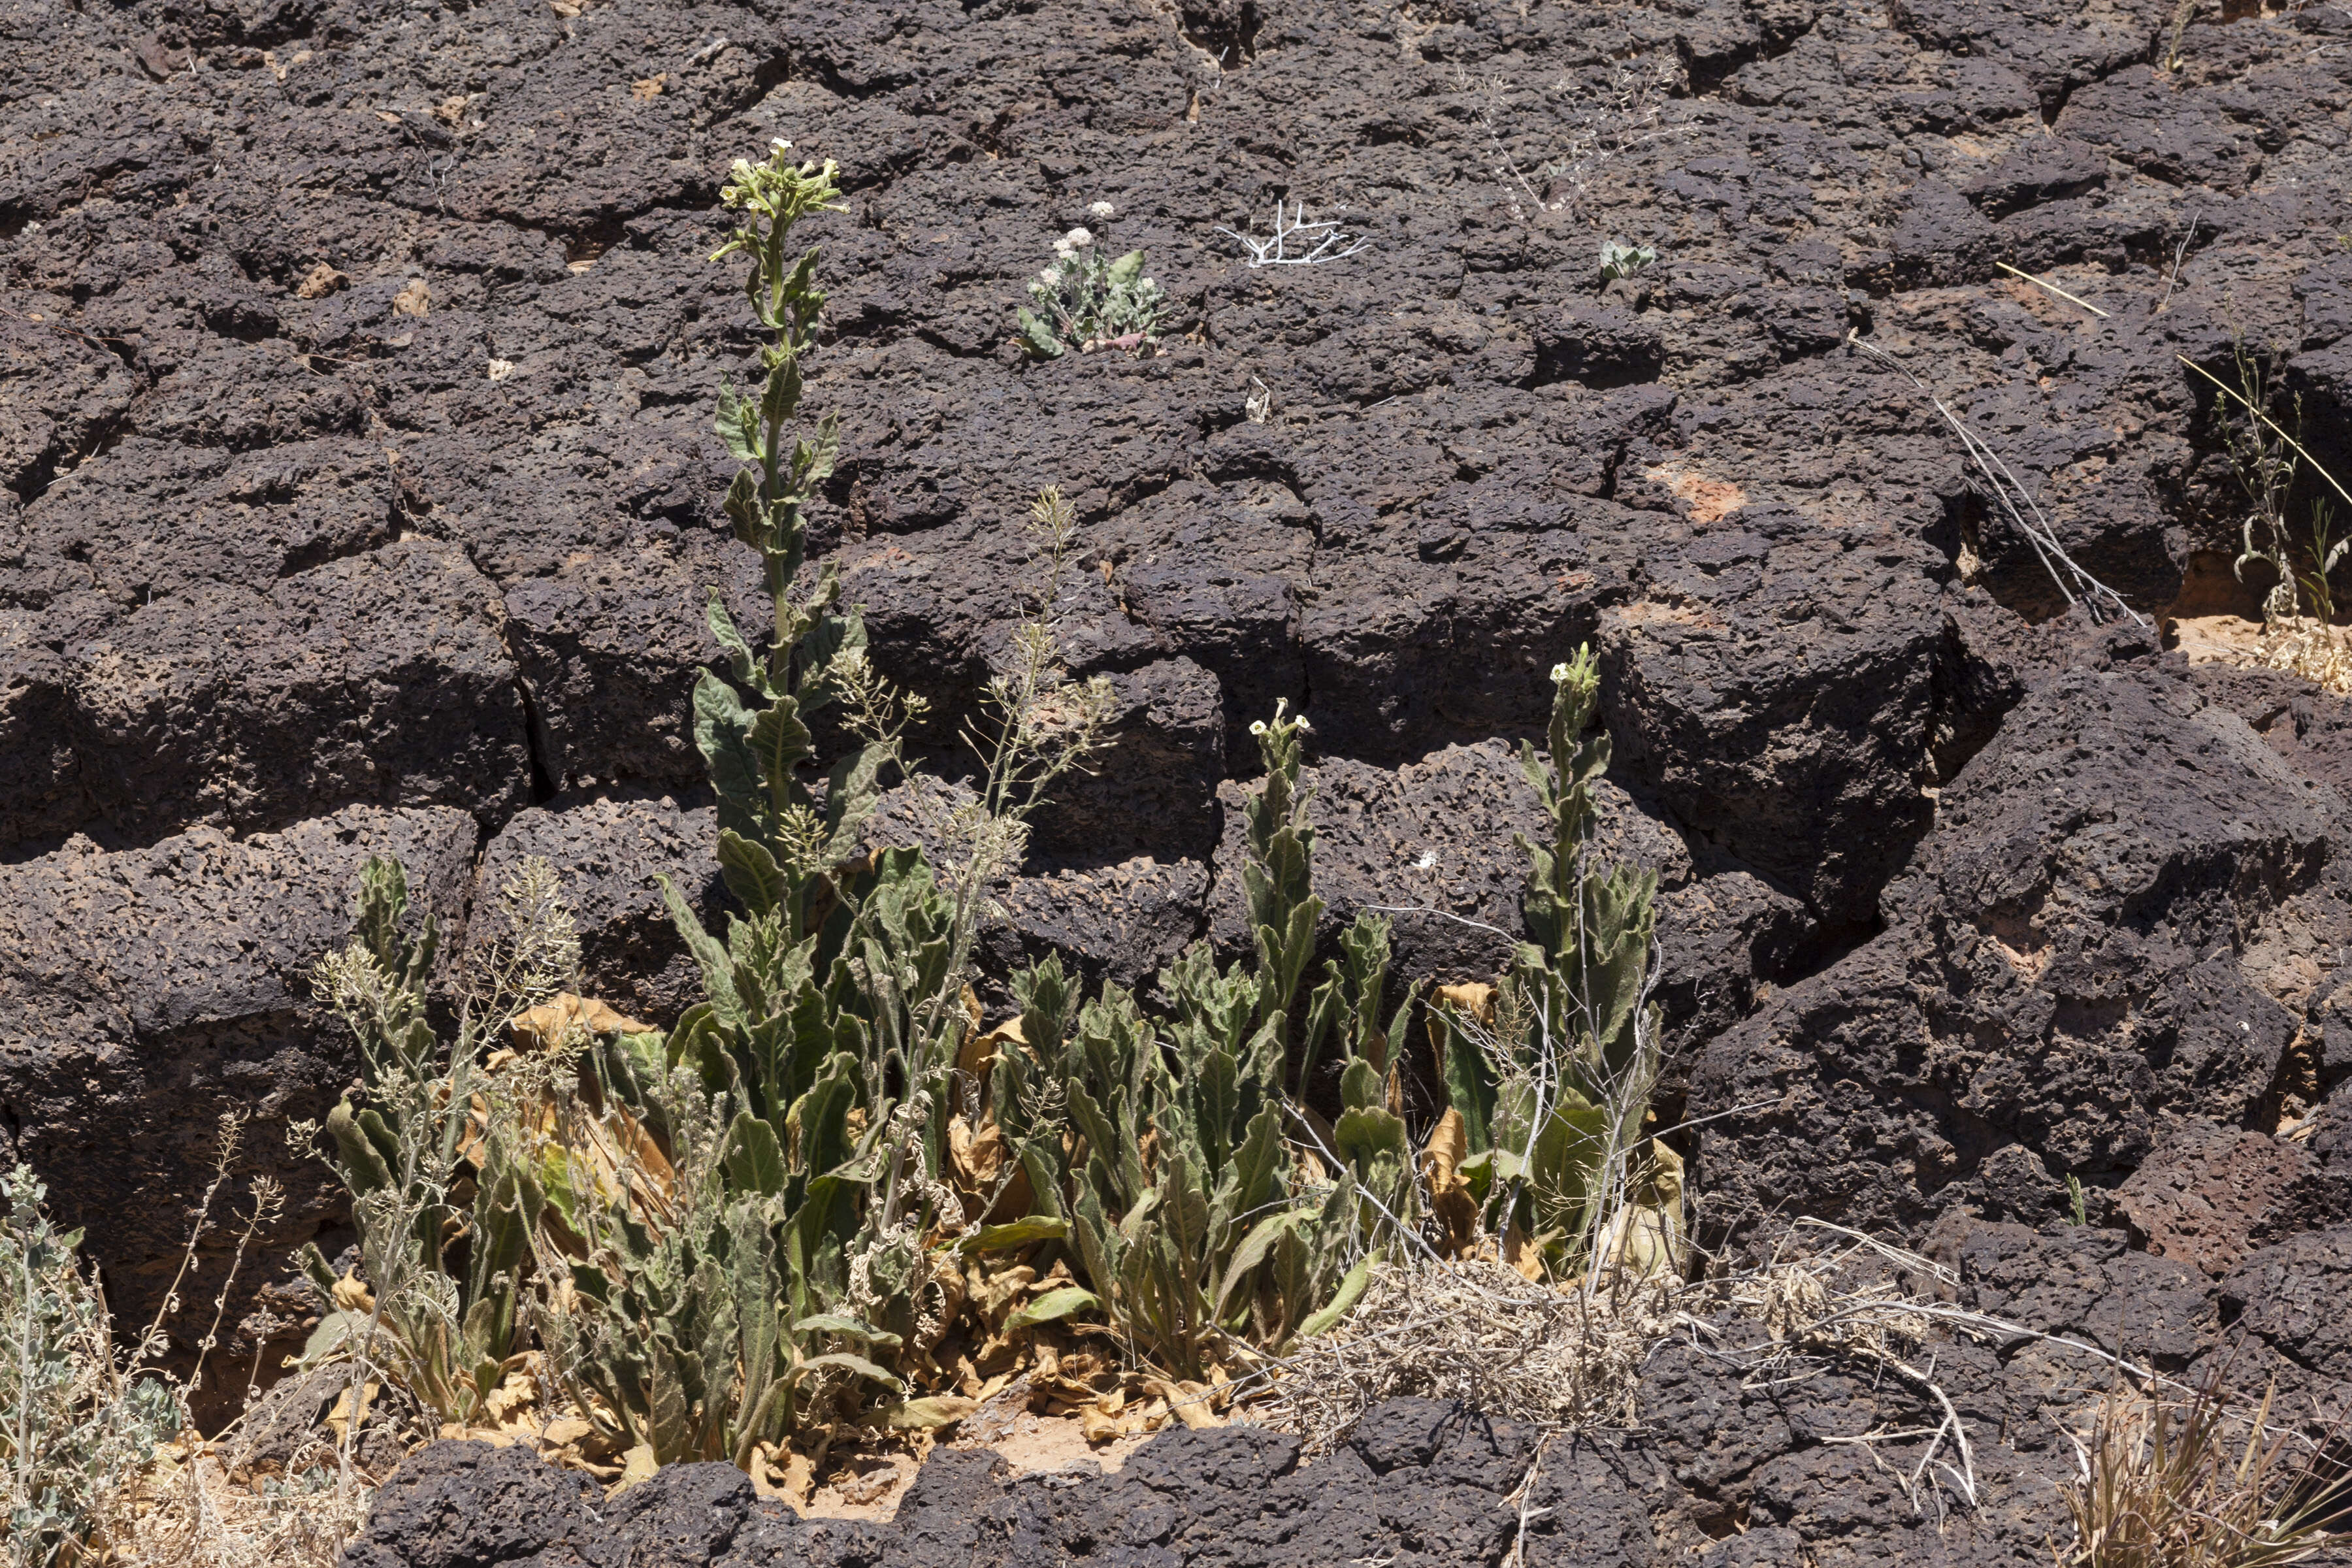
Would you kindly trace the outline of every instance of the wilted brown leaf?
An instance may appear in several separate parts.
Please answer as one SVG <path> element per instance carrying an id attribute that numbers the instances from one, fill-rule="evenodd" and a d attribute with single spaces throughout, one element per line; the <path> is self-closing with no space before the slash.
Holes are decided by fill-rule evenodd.
<path id="1" fill-rule="evenodd" d="M 1507 1226 L 1501 1246 L 1503 1261 L 1530 1282 L 1541 1282 L 1545 1273 L 1541 1247 L 1528 1237 L 1514 1220 Z"/>
<path id="2" fill-rule="evenodd" d="M 335 1281 L 331 1293 L 333 1301 L 338 1310 L 350 1313 L 363 1315 L 373 1313 L 375 1303 L 372 1290 L 352 1273 L 347 1272 Z"/>
<path id="3" fill-rule="evenodd" d="M 652 77 L 633 81 L 631 85 L 631 96 L 640 101 L 647 101 L 659 95 L 664 91 L 668 73 L 659 73 Z"/>
<path id="4" fill-rule="evenodd" d="M 1161 1379 L 1146 1377 L 1143 1381 L 1143 1388 L 1165 1402 L 1168 1412 L 1188 1427 L 1198 1430 L 1223 1427 L 1226 1423 L 1213 1409 L 1215 1391 L 1206 1384 L 1190 1382 L 1171 1384 Z"/>
<path id="5" fill-rule="evenodd" d="M 428 315 L 430 297 L 428 285 L 423 279 L 414 279 L 394 297 L 392 307 L 394 313 L 420 318 Z"/>
<path id="6" fill-rule="evenodd" d="M 1459 1173 L 1459 1166 L 1467 1154 L 1466 1125 L 1459 1111 L 1449 1107 L 1433 1129 L 1423 1150 L 1423 1171 L 1433 1215 L 1445 1228 L 1449 1254 L 1460 1258 L 1471 1247 L 1477 1227 L 1478 1207 L 1466 1179 Z"/>
<path id="7" fill-rule="evenodd" d="M 600 1001 L 560 992 L 551 1001 L 510 1018 L 509 1027 L 516 1045 L 525 1049 L 555 1049 L 576 1032 L 590 1035 L 646 1032 L 647 1026 L 623 1015 Z M 422 289 L 422 283 L 411 287 Z"/>
<path id="8" fill-rule="evenodd" d="M 1483 1026 L 1491 1026 L 1494 1020 L 1494 1005 L 1495 986 L 1483 983 L 1472 983 L 1465 984 L 1436 986 L 1436 999 L 1452 1005 Z"/>

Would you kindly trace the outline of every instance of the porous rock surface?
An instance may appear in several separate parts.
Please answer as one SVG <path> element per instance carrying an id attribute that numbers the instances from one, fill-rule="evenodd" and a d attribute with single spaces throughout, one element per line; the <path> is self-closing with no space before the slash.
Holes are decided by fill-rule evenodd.
<path id="1" fill-rule="evenodd" d="M 1059 483 L 1085 524 L 1062 622 L 1074 668 L 1113 681 L 1119 746 L 1052 808 L 982 949 L 992 977 L 1046 952 L 1137 986 L 1195 937 L 1237 948 L 1238 792 L 1255 768 L 1246 726 L 1283 699 L 1309 713 L 1330 931 L 1368 903 L 1395 909 L 1402 976 L 1477 979 L 1516 924 L 1517 831 L 1533 826 L 1510 750 L 1540 733 L 1551 664 L 1592 641 L 1617 746 L 1603 837 L 1662 870 L 1672 1113 L 1716 1232 L 1795 1211 L 1939 1246 L 1963 1223 L 2073 1247 L 2070 1177 L 2101 1247 L 2215 1284 L 2202 1334 L 2239 1326 L 2322 1392 L 2350 1374 L 2315 1302 L 2341 1290 L 2352 1048 L 2345 875 L 2352 706 L 2286 677 L 2188 666 L 2155 626 L 2091 625 L 1971 475 L 1935 400 L 1997 451 L 2067 552 L 2145 616 L 2254 610 L 2266 582 L 2232 574 L 2242 503 L 2200 367 L 2231 380 L 2240 342 L 2273 352 L 2317 458 L 2351 473 L 2351 26 L 2341 7 L 2200 7 L 2172 51 L 2170 0 L 133 0 L 0 9 L 0 1159 L 30 1159 L 134 1316 L 170 1276 L 224 1106 L 311 1116 L 356 1067 L 300 976 L 336 942 L 363 855 L 394 849 L 462 951 L 525 856 L 545 855 L 570 881 L 594 989 L 658 1024 L 693 991 L 653 878 L 717 915 L 688 708 L 709 587 L 751 612 L 757 571 L 716 514 L 729 468 L 707 408 L 753 344 L 712 207 L 726 163 L 781 136 L 842 164 L 851 210 L 817 226 L 831 301 L 808 406 L 840 416 L 845 457 L 814 525 L 873 627 L 877 659 L 935 704 L 917 747 L 945 771 L 1033 573 L 1026 500 Z M 1011 318 L 1056 237 L 1076 225 L 1147 256 L 1176 308 L 1159 353 L 1024 360 Z M 1298 201 L 1370 242 L 1329 266 L 1250 268 L 1229 237 Z M 1723 1495 L 1725 1560 L 1776 1561 L 1771 1510 L 1814 1483 L 1758 1457 Z M 232 1174 L 289 1183 L 282 1241 L 340 1234 L 321 1174 L 257 1124 Z M 231 1304 L 230 1364 L 304 1325 L 301 1299 L 250 1277 Z M 1604 282 L 1602 238 L 1653 247 L 1649 268 Z"/>

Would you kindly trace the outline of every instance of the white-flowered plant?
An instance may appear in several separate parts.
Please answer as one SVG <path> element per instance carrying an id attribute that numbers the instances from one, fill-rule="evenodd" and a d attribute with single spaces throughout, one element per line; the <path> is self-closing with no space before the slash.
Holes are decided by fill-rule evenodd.
<path id="1" fill-rule="evenodd" d="M 1055 259 L 1033 279 L 1027 289 L 1034 310 L 1021 308 L 1018 312 L 1021 341 L 1029 353 L 1040 359 L 1055 359 L 1074 349 L 1083 353 L 1113 348 L 1148 353 L 1169 309 L 1168 296 L 1153 279 L 1143 275 L 1144 252 L 1135 249 L 1115 258 L 1106 258 L 1089 229 L 1076 226 L 1055 242 Z"/>

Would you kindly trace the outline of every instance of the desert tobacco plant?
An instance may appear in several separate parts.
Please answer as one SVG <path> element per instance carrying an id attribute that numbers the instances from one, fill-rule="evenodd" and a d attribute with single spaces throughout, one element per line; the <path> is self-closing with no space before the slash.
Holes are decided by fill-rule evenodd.
<path id="1" fill-rule="evenodd" d="M 1027 351 L 1039 359 L 1055 359 L 1074 349 L 1085 353 L 1109 347 L 1147 353 L 1169 308 L 1165 292 L 1150 278 L 1142 276 L 1143 252 L 1135 249 L 1115 258 L 1106 257 L 1085 228 L 1069 230 L 1055 245 L 1055 258 L 1030 282 L 1028 291 L 1035 310 L 1022 307 L 1018 312 L 1021 339 Z"/>
<path id="2" fill-rule="evenodd" d="M 1521 901 L 1528 937 L 1490 994 L 1444 997 L 1434 1010 L 1450 1108 L 1460 1119 L 1457 1173 L 1509 1259 L 1525 1272 L 1559 1275 L 1599 1262 L 1629 1264 L 1641 1273 L 1677 1266 L 1682 1247 L 1679 1160 L 1642 1133 L 1660 1067 L 1660 1016 L 1654 1001 L 1655 872 L 1592 864 L 1593 784 L 1609 764 L 1608 735 L 1582 736 L 1599 701 L 1599 668 L 1588 647 L 1555 668 L 1548 759 L 1522 742 L 1521 764 L 1551 821 L 1549 843 L 1518 842 L 1531 862 Z"/>
<path id="3" fill-rule="evenodd" d="M 1362 1285 L 1383 1216 L 1402 1205 L 1411 1169 L 1404 1121 L 1385 1109 L 1387 1066 L 1360 1053 L 1384 1050 L 1383 1035 L 1365 1025 L 1385 983 L 1387 931 L 1372 915 L 1360 919 L 1308 1010 L 1310 1037 L 1338 1033 L 1350 1059 L 1342 1085 L 1349 1106 L 1329 1135 L 1307 1133 L 1331 1159 L 1330 1166 L 1295 1159 L 1289 1129 L 1308 1125 L 1287 1092 L 1290 1022 L 1323 903 L 1311 893 L 1312 829 L 1298 783 L 1306 723 L 1277 715 L 1254 726 L 1268 773 L 1248 802 L 1244 884 L 1255 935 L 1255 960 L 1220 972 L 1205 942 L 1195 945 L 1158 977 L 1171 1013 L 1154 1020 L 1117 985 L 1080 1008 L 1057 958 L 1016 977 L 1021 1044 L 1000 1054 L 992 1079 L 993 1114 L 1021 1162 L 1037 1216 L 1074 1252 L 1092 1290 L 1075 1307 L 1099 1312 L 1156 1363 L 1187 1379 L 1283 1346 L 1330 1319 Z"/>

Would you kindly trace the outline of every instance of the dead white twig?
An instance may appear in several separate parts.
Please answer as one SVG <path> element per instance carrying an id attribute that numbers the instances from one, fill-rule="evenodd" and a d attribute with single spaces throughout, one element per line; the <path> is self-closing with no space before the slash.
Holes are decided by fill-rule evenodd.
<path id="1" fill-rule="evenodd" d="M 1316 266 L 1349 258 L 1370 247 L 1370 238 L 1343 231 L 1339 220 L 1305 220 L 1303 200 L 1286 216 L 1282 202 L 1278 197 L 1271 237 L 1262 239 L 1222 226 L 1214 231 L 1237 240 L 1249 253 L 1247 264 L 1253 269 L 1267 266 Z"/>

